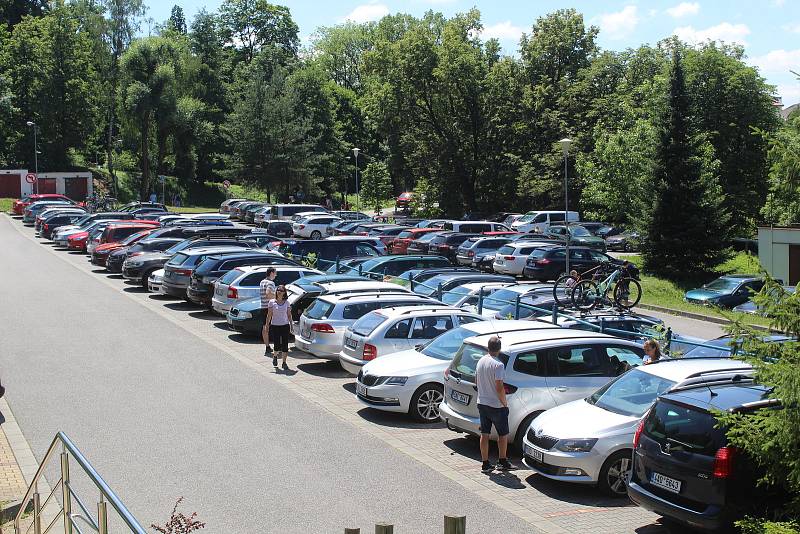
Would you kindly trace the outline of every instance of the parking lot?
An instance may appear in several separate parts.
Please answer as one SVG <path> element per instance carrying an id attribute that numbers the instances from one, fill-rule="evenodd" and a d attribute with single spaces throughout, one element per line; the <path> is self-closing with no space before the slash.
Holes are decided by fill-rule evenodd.
<path id="1" fill-rule="evenodd" d="M 9 400 L 35 453 L 41 454 L 57 428 L 71 433 L 145 522 L 180 494 L 212 525 L 233 525 L 240 514 L 253 513 L 292 530 L 292 513 L 309 514 L 309 524 L 337 530 L 354 522 L 362 526 L 388 519 L 407 532 L 439 524 L 441 513 L 465 514 L 475 531 L 564 532 L 591 528 L 595 532 L 668 532 L 653 515 L 624 501 L 603 497 L 596 489 L 552 482 L 537 476 L 523 466 L 509 473 L 480 474 L 477 440 L 447 430 L 443 425 L 418 425 L 406 418 L 365 408 L 354 398 L 354 381 L 334 362 L 315 359 L 295 351 L 290 354 L 290 372 L 277 371 L 263 355 L 263 344 L 230 331 L 223 318 L 179 300 L 153 295 L 88 263 L 84 254 L 60 252 L 34 238 L 19 222 L 3 216 L 0 234 L 12 253 L 2 268 L 3 291 L 15 305 L 3 307 L 3 325 L 26 333 L 3 356 L 11 378 L 28 387 L 9 392 Z M 277 494 L 265 496 L 257 475 L 297 479 Z M 719 329 L 683 319 L 683 326 L 714 337 Z M 145 473 L 158 473 L 166 483 L 154 492 Z M 99 429 L 109 431 L 106 444 L 95 440 Z M 343 486 L 347 489 L 348 503 L 336 497 Z M 116 402 L 93 402 L 106 395 Z M 126 461 L 126 450 L 136 461 Z"/>

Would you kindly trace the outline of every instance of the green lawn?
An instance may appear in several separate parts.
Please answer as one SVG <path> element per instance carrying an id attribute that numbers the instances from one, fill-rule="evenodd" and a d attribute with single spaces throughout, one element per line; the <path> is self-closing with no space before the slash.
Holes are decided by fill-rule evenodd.
<path id="1" fill-rule="evenodd" d="M 733 320 L 739 319 L 746 323 L 768 326 L 770 322 L 766 319 L 748 314 L 735 313 L 730 310 L 725 310 L 688 303 L 684 299 L 684 292 L 697 287 L 701 284 L 690 282 L 675 282 L 648 275 L 643 273 L 641 277 L 643 292 L 642 303 L 676 310 L 701 314 Z M 719 275 L 737 273 L 757 274 L 761 272 L 761 267 L 756 256 L 743 253 L 738 253 L 716 270 Z M 622 256 L 641 268 L 641 256 Z"/>
<path id="2" fill-rule="evenodd" d="M 173 212 L 184 213 L 219 213 L 219 206 L 208 207 L 186 206 L 182 206 L 178 207 L 174 206 L 167 206 L 168 210 Z"/>
<path id="3" fill-rule="evenodd" d="M 11 209 L 12 204 L 15 199 L 7 198 L 0 198 L 0 212 L 9 212 Z"/>

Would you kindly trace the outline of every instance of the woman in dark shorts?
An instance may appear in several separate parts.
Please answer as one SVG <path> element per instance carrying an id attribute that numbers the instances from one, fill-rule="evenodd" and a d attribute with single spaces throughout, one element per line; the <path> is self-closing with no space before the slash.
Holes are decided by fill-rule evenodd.
<path id="1" fill-rule="evenodd" d="M 287 361 L 291 316 L 291 311 L 285 286 L 281 285 L 276 288 L 276 298 L 269 301 L 266 323 L 269 324 L 269 339 L 274 343 L 273 365 L 277 367 L 278 363 L 278 356 L 282 356 L 282 365 L 283 369 L 288 369 Z"/>

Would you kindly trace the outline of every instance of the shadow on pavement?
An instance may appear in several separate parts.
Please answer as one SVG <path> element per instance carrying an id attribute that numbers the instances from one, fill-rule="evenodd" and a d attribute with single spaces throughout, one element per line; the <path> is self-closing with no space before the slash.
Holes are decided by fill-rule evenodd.
<path id="1" fill-rule="evenodd" d="M 164 302 L 165 301 L 169 301 L 174 300 L 177 298 L 168 295 L 164 295 L 159 293 L 157 294 L 153 294 L 149 295 L 149 298 L 155 300 Z"/>
<path id="2" fill-rule="evenodd" d="M 219 315 L 212 311 L 207 309 L 202 309 L 204 310 L 190 312 L 188 315 L 194 318 L 203 320 L 214 321 L 219 321 L 220 317 Z M 227 322 L 224 323 L 227 325 Z"/>
<path id="3" fill-rule="evenodd" d="M 128 287 L 124 287 L 122 290 L 125 292 L 132 293 L 136 293 L 140 294 L 150 292 L 145 288 L 138 285 L 131 285 Z"/>
<path id="4" fill-rule="evenodd" d="M 303 363 L 297 365 L 297 369 L 311 375 L 316 376 L 332 378 L 347 378 L 351 376 L 342 369 L 337 361 L 318 361 L 313 363 Z"/>
<path id="5" fill-rule="evenodd" d="M 417 429 L 437 429 L 444 428 L 444 423 L 439 423 L 427 424 L 414 421 L 408 414 L 393 412 L 386 412 L 374 409 L 368 407 L 364 407 L 356 412 L 361 418 L 371 423 L 390 428 Z M 354 384 L 346 384 L 342 387 L 349 391 L 354 392 Z M 353 386 L 349 388 L 345 386 Z"/>
<path id="6" fill-rule="evenodd" d="M 526 489 L 527 487 L 515 473 L 515 470 L 507 471 L 500 471 L 496 470 L 487 475 L 491 481 L 500 486 L 510 489 Z M 480 467 L 476 462 L 476 468 Z"/>
<path id="7" fill-rule="evenodd" d="M 536 474 L 532 474 L 526 478 L 526 482 L 532 487 L 543 494 L 563 502 L 568 502 L 580 505 L 589 506 L 611 508 L 635 506 L 626 498 L 615 498 L 604 496 L 597 487 L 565 483 L 551 480 Z"/>
<path id="8" fill-rule="evenodd" d="M 125 278 L 120 274 L 118 273 L 108 273 L 106 272 L 108 280 L 109 279 L 114 279 L 121 280 Z"/>
<path id="9" fill-rule="evenodd" d="M 103 268 L 94 268 L 90 271 L 93 273 L 98 274 L 107 274 L 106 270 Z"/>
<path id="10" fill-rule="evenodd" d="M 165 308 L 166 307 L 175 311 L 189 311 L 196 310 L 197 306 L 182 300 L 181 301 L 165 304 Z M 170 297 L 175 299 L 178 297 Z"/>
<path id="11" fill-rule="evenodd" d="M 691 534 L 697 532 L 695 531 L 683 526 L 667 522 L 663 518 L 659 518 L 656 522 L 635 529 L 634 531 L 638 534 Z"/>

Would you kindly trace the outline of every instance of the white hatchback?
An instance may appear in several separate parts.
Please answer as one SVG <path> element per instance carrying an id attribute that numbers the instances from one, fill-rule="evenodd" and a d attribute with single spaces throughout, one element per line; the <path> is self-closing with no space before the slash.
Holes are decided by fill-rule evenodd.
<path id="1" fill-rule="evenodd" d="M 238 267 L 228 272 L 214 282 L 214 291 L 212 299 L 212 309 L 223 316 L 233 307 L 243 301 L 259 297 L 260 293 L 260 285 L 266 276 L 268 269 L 273 268 L 277 271 L 275 281 L 276 286 L 290 284 L 305 276 L 320 275 L 321 271 L 309 268 L 297 266 L 246 266 Z"/>
<path id="2" fill-rule="evenodd" d="M 314 239 L 321 239 L 327 235 L 327 229 L 333 224 L 340 221 L 340 218 L 329 215 L 320 215 L 318 214 L 305 217 L 293 222 L 292 227 L 294 236 L 298 237 Z"/>
<path id="3" fill-rule="evenodd" d="M 499 249 L 496 253 L 492 268 L 496 273 L 507 274 L 518 276 L 522 275 L 528 256 L 537 248 L 544 246 L 553 244 L 553 242 L 523 241 L 519 241 L 506 244 Z"/>

